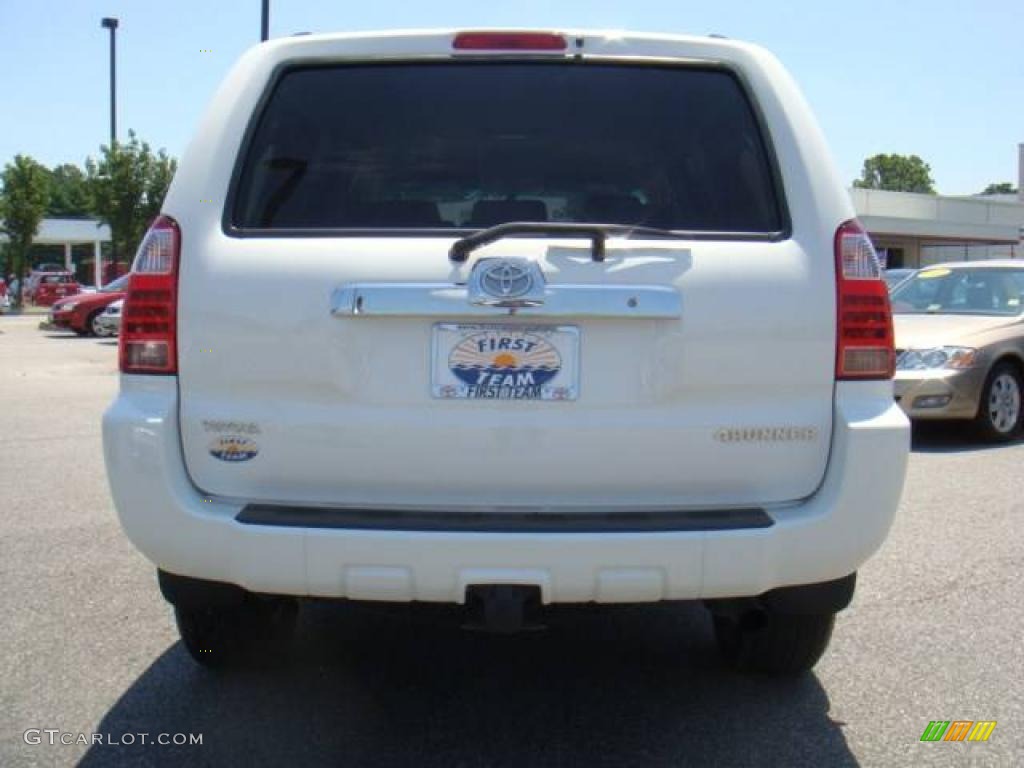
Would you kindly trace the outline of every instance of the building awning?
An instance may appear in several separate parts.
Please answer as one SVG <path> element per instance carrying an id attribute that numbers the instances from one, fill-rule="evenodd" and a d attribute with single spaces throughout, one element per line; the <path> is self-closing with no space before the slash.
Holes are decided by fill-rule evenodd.
<path id="1" fill-rule="evenodd" d="M 874 235 L 904 236 L 930 240 L 978 243 L 1019 243 L 1024 225 L 1024 203 L 997 201 L 984 198 L 967 198 L 861 189 L 851 189 L 850 193 L 859 218 L 867 231 Z"/>
<path id="2" fill-rule="evenodd" d="M 109 242 L 111 238 L 110 227 L 94 219 L 84 218 L 46 218 L 41 221 L 37 234 L 32 243 L 44 245 L 105 242 Z M 6 242 L 8 238 L 0 232 L 0 242 Z"/>

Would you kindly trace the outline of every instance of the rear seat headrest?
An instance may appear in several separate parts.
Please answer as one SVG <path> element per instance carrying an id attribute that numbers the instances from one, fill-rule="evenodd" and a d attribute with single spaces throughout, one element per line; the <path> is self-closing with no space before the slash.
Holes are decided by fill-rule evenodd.
<path id="1" fill-rule="evenodd" d="M 546 222 L 548 218 L 547 208 L 544 202 L 540 200 L 480 200 L 473 207 L 469 225 L 473 227 L 489 227 L 502 223 L 519 221 L 540 222 Z"/>
<path id="2" fill-rule="evenodd" d="M 430 201 L 414 200 L 389 200 L 367 204 L 364 210 L 369 226 L 392 227 L 422 227 L 441 226 L 443 222 L 436 204 Z"/>

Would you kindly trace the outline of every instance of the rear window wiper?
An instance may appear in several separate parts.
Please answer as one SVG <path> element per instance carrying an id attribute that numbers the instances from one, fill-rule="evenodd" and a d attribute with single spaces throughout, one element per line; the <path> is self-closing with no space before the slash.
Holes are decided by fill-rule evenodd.
<path id="1" fill-rule="evenodd" d="M 454 262 L 464 262 L 473 250 L 508 236 L 521 235 L 540 235 L 588 237 L 592 244 L 592 259 L 597 262 L 605 261 L 605 242 L 608 236 L 631 237 L 687 238 L 690 234 L 652 227 L 622 224 L 553 222 L 507 222 L 484 229 L 458 240 L 451 246 L 449 257 Z"/>

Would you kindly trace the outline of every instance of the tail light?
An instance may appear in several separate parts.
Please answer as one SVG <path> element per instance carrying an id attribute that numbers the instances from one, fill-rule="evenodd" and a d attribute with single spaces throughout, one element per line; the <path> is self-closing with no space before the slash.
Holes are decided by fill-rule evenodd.
<path id="1" fill-rule="evenodd" d="M 869 237 L 857 220 L 850 220 L 840 225 L 835 236 L 836 279 L 837 283 L 837 344 L 836 379 L 888 379 L 894 375 L 894 336 L 888 291 L 882 276 L 879 262 Z"/>
<path id="2" fill-rule="evenodd" d="M 180 231 L 177 223 L 170 217 L 160 216 L 153 223 L 147 232 L 136 254 L 122 311 L 122 322 L 119 341 L 120 372 L 134 374 L 177 374 L 176 323 L 178 271 L 180 251 Z"/>
<path id="3" fill-rule="evenodd" d="M 453 48 L 457 50 L 477 50 L 500 51 L 510 50 L 521 51 L 564 51 L 567 47 L 567 41 L 563 35 L 546 32 L 505 32 L 478 31 L 457 33 L 453 42 Z"/>

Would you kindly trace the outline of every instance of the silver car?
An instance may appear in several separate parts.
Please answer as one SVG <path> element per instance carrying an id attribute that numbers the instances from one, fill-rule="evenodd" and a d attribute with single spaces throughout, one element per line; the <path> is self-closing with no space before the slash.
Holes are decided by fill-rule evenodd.
<path id="1" fill-rule="evenodd" d="M 1010 259 L 981 262 L 948 263 L 922 269 L 896 289 L 892 296 L 897 356 L 895 383 L 896 400 L 912 419 L 956 419 L 973 421 L 986 438 L 998 441 L 1011 440 L 1020 431 L 1024 385 L 1024 264 Z"/>
<path id="2" fill-rule="evenodd" d="M 121 323 L 122 311 L 124 300 L 120 299 L 108 305 L 104 311 L 98 316 L 95 322 L 97 327 L 98 335 L 107 336 L 115 336 L 119 334 Z"/>

